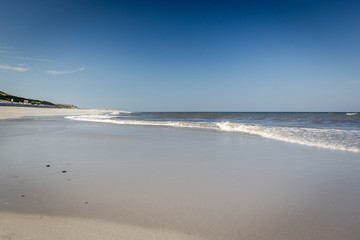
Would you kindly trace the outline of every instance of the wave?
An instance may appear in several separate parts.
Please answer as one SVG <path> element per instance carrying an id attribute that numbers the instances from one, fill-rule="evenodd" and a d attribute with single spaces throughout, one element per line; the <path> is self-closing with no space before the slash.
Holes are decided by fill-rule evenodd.
<path id="1" fill-rule="evenodd" d="M 360 131 L 358 130 L 323 129 L 298 127 L 289 127 L 269 126 L 246 124 L 242 124 L 227 122 L 218 123 L 220 129 L 225 131 L 238 132 L 243 132 L 277 140 L 310 146 L 339 150 L 345 150 L 357 152 L 360 152 Z"/>
<path id="2" fill-rule="evenodd" d="M 86 121 L 108 123 L 124 125 L 158 126 L 180 128 L 203 129 L 207 129 L 228 132 L 235 132 L 251 134 L 271 139 L 310 146 L 338 150 L 343 150 L 356 152 L 360 152 L 360 130 L 347 130 L 339 129 L 317 128 L 271 126 L 267 126 L 258 124 L 244 123 L 238 123 L 226 121 L 219 122 L 209 121 L 174 121 L 166 120 L 158 121 L 148 120 L 122 119 L 118 116 L 104 115 L 85 115 L 83 116 L 68 116 L 67 119 L 82 121 Z"/>
<path id="3" fill-rule="evenodd" d="M 358 115 L 358 113 L 346 113 L 347 116 L 353 116 Z"/>

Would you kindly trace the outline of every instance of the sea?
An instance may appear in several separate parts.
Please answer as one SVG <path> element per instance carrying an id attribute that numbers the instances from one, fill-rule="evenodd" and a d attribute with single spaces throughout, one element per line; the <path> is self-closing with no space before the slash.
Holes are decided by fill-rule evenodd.
<path id="1" fill-rule="evenodd" d="M 220 132 L 233 132 L 239 134 L 249 134 L 280 141 L 328 149 L 360 152 L 360 113 L 356 112 L 113 112 L 109 114 L 99 115 L 67 116 L 66 118 L 72 120 L 98 122 L 125 125 L 137 125 L 153 127 L 161 127 L 182 128 L 198 130 L 212 130 Z"/>

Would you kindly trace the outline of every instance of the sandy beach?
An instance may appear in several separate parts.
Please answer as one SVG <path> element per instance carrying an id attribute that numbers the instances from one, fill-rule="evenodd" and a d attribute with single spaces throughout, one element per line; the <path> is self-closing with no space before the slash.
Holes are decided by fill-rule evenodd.
<path id="1" fill-rule="evenodd" d="M 155 229 L 126 224 L 121 224 L 114 222 L 97 219 L 52 216 L 44 214 L 25 214 L 0 211 L 0 240 L 20 239 L 69 239 L 87 239 L 91 238 L 100 239 L 122 239 L 126 240 L 139 239 L 177 239 L 181 240 L 185 239 L 202 239 L 195 236 L 191 236 L 191 234 L 162 229 Z M 26 107 L 16 107 L 0 106 L 0 120 L 12 119 L 24 117 L 64 116 L 67 115 L 83 115 L 102 114 L 115 112 L 115 110 L 93 109 L 38 108 Z M 9 202 L 1 202 L 0 204 L 4 206 L 9 204 Z M 0 194 L 6 194 L 6 192 L 0 190 Z"/>
<path id="2" fill-rule="evenodd" d="M 97 114 L 110 113 L 115 111 L 116 110 L 100 109 L 78 109 L 56 108 L 45 108 L 23 107 L 0 106 L 0 120 L 8 119 L 13 118 L 17 118 L 29 116 L 46 116 L 79 115 L 86 115 Z"/>
<path id="3" fill-rule="evenodd" d="M 0 212 L 0 240 L 21 239 L 36 239 L 40 240 L 57 239 L 77 240 L 80 239 L 106 239 L 133 240 L 144 239 L 155 240 L 159 239 L 190 240 L 201 239 L 201 238 L 182 233 L 166 230 L 155 230 L 150 228 L 138 227 L 131 225 L 122 224 L 99 220 L 79 218 L 61 217 L 57 217 L 42 215 L 19 214 L 9 213 L 4 213 Z"/>
<path id="4" fill-rule="evenodd" d="M 0 240 L 268 240 L 360 240 L 360 27 L 360 0 L 313 1 L 309 0 L 293 1 L 172 1 L 114 1 L 6 0 L 0 3 Z"/>
<path id="5" fill-rule="evenodd" d="M 91 238 L 108 239 L 153 239 L 260 240 L 274 239 L 281 240 L 318 240 L 359 239 L 360 211 L 360 169 L 358 153 L 317 148 L 272 140 L 253 135 L 221 132 L 206 130 L 177 129 L 165 127 L 132 126 L 69 120 L 61 117 L 68 114 L 103 113 L 109 110 L 85 110 L 31 109 L 17 108 L 1 110 L 10 113 L 0 123 L 0 239 L 87 239 Z M 50 117 L 13 118 L 13 116 L 37 116 Z"/>

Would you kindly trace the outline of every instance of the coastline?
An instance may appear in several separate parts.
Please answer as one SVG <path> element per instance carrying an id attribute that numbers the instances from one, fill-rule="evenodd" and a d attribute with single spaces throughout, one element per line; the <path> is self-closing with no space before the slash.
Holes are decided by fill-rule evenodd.
<path id="1" fill-rule="evenodd" d="M 65 239 L 69 240 L 74 239 L 87 239 L 91 238 L 109 240 L 115 239 L 132 240 L 138 239 L 161 240 L 173 239 L 174 240 L 186 240 L 203 239 L 186 233 L 163 229 L 145 227 L 93 218 L 49 215 L 45 213 L 39 214 L 32 214 L 26 213 L 0 211 L 0 240 L 16 239 L 23 240 L 31 238 L 42 240 L 43 239 Z M 63 116 L 68 115 L 84 115 L 103 114 L 115 112 L 127 112 L 123 111 L 106 109 L 87 109 L 79 108 L 75 109 L 59 108 L 39 108 L 28 106 L 15 107 L 11 106 L 0 106 L 0 121 L 14 119 L 18 119 L 24 117 Z M 0 203 L 6 205 L 9 203 Z"/>
<path id="2" fill-rule="evenodd" d="M 78 121 L 50 117 L 0 121 L 0 150 L 2 154 L 0 165 L 0 239 L 88 239 L 92 236 L 103 239 L 205 239 L 209 240 L 300 239 L 357 240 L 360 233 L 358 229 L 360 222 L 360 191 L 357 184 L 360 180 L 358 153 L 329 150 L 288 143 L 246 134 L 162 127 L 130 126 Z M 46 110 L 45 116 L 53 116 L 55 112 Z M 32 110 L 28 116 L 36 116 Z M 62 111 L 59 115 L 67 115 Z"/>
<path id="3" fill-rule="evenodd" d="M 8 119 L 25 117 L 36 116 L 40 117 L 45 116 L 52 116 L 75 115 L 83 115 L 102 114 L 114 112 L 125 112 L 123 111 L 114 110 L 106 109 L 86 109 L 78 108 L 80 109 L 56 108 L 47 108 L 25 107 L 18 107 L 4 106 L 0 106 L 0 120 L 4 120 Z"/>
<path id="4" fill-rule="evenodd" d="M 35 238 L 41 240 L 50 239 L 65 239 L 70 240 L 87 239 L 91 238 L 107 240 L 117 239 L 126 240 L 146 239 L 153 240 L 165 240 L 169 239 L 178 240 L 198 240 L 203 238 L 193 236 L 189 234 L 170 230 L 145 227 L 116 222 L 113 222 L 95 218 L 55 216 L 44 214 L 35 214 L 12 212 L 0 211 L 0 240 L 18 239 L 23 240 Z M 60 116 L 67 115 L 83 115 L 102 114 L 116 112 L 127 112 L 123 111 L 106 109 L 85 109 L 79 108 L 75 109 L 59 108 L 39 108 L 28 106 L 15 107 L 11 106 L 0 106 L 0 121 L 27 117 Z M 9 203 L 0 203 L 6 205 Z"/>

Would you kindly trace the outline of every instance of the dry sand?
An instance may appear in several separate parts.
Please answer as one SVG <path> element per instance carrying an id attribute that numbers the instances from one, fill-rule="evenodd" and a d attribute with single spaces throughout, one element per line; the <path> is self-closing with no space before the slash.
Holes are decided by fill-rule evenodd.
<path id="1" fill-rule="evenodd" d="M 77 109 L 55 108 L 45 108 L 23 107 L 18 107 L 0 106 L 0 120 L 15 118 L 18 118 L 26 116 L 45 116 L 68 115 L 73 115 L 100 114 L 113 112 L 116 110 L 100 109 Z"/>
<path id="2" fill-rule="evenodd" d="M 138 240 L 142 239 L 151 240 L 171 239 L 175 240 L 180 239 L 182 240 L 201 239 L 195 236 L 167 230 L 154 229 L 110 222 L 98 220 L 64 217 L 58 217 L 38 215 L 31 215 L 8 213 L 0 213 L 0 240 L 21 239 L 53 240 L 60 239 L 72 240 L 87 239 L 99 239 L 106 240 L 110 239 L 129 240 Z"/>

